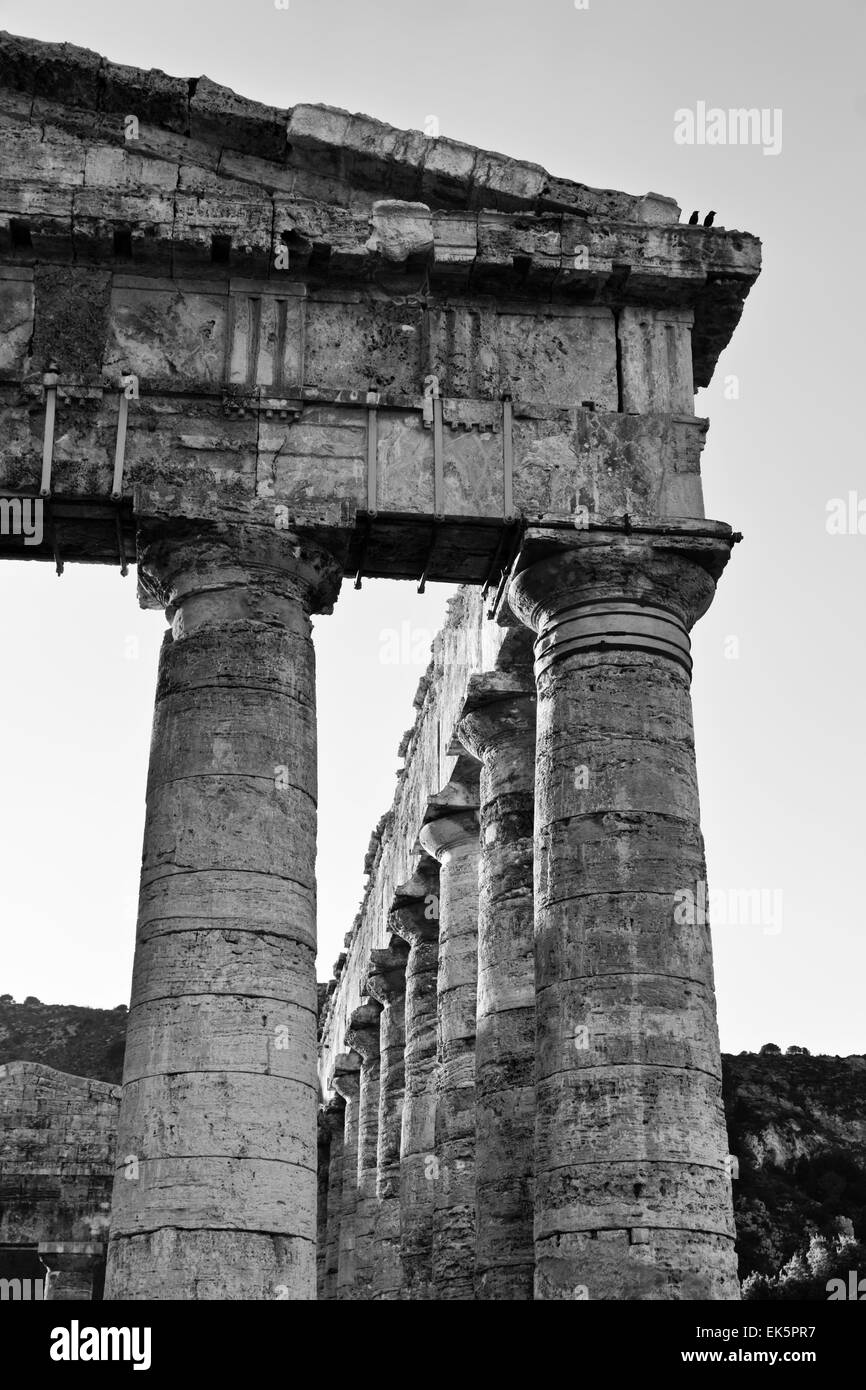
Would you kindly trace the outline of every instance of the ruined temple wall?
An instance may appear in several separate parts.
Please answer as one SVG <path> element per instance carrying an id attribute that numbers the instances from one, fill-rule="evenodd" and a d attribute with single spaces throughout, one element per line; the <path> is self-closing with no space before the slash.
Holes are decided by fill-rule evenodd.
<path id="1" fill-rule="evenodd" d="M 120 1087 L 64 1073 L 38 1063 L 19 1061 L 0 1066 L 0 1244 L 39 1244 L 45 1242 L 86 1242 L 103 1240 L 107 1231 L 115 1160 L 116 1130 L 120 1096 Z"/>
<path id="2" fill-rule="evenodd" d="M 417 858 L 417 840 L 429 799 L 447 784 L 458 759 L 449 752 L 471 673 L 493 669 L 509 630 L 487 617 L 480 589 L 463 587 L 452 601 L 447 623 L 434 641 L 432 663 L 416 695 L 417 715 L 398 780 L 393 805 L 381 828 L 381 838 L 374 837 L 367 863 L 369 878 L 361 909 L 349 936 L 337 983 L 324 1010 L 319 1058 L 319 1075 L 323 1098 L 331 1097 L 334 1058 L 345 1049 L 345 1031 L 350 1016 L 360 1002 L 371 950 L 387 945 L 387 919 L 397 886 L 410 878 Z"/>

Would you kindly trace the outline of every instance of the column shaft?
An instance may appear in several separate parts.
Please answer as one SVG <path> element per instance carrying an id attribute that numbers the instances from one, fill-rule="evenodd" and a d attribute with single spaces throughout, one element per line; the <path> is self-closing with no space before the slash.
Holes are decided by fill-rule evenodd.
<path id="1" fill-rule="evenodd" d="M 400 1238 L 403 1299 L 411 1301 L 433 1298 L 432 1263 L 436 1157 L 435 1151 L 438 927 L 432 908 L 433 890 L 418 897 L 400 898 L 391 915 L 392 929 L 410 945 L 406 971 L 405 1021 L 405 1085 L 401 1135 L 400 1176 Z M 434 878 L 428 884 L 431 890 L 437 886 Z"/>
<path id="2" fill-rule="evenodd" d="M 536 1296 L 543 1299 L 685 1299 L 737 1297 L 730 1184 L 725 1169 L 726 1139 L 709 933 L 705 926 L 676 922 L 677 893 L 704 877 L 689 688 L 688 629 L 708 606 L 731 545 L 726 527 L 715 538 L 667 539 L 662 543 L 594 535 L 533 561 L 531 544 L 512 586 L 511 605 L 536 631 L 538 711 L 535 831 L 537 1046 L 536 1199 Z"/>
<path id="3" fill-rule="evenodd" d="M 317 1257 L 316 1261 L 317 1273 L 317 1300 L 325 1299 L 326 1281 L 327 1229 L 327 1216 L 330 1158 L 330 1136 L 323 1111 L 317 1113 Z"/>
<path id="4" fill-rule="evenodd" d="M 423 826 L 419 839 L 424 848 L 439 860 L 439 919 L 437 1088 L 435 1135 L 435 1197 L 432 1264 L 432 1278 L 437 1300 L 471 1300 L 474 1296 L 475 1238 L 475 1047 L 477 978 L 478 870 L 478 824 L 476 812 L 467 811 L 453 816 L 440 817 Z"/>
<path id="5" fill-rule="evenodd" d="M 346 1102 L 345 1108 L 342 1165 L 342 1180 L 336 1297 L 343 1302 L 356 1297 L 356 1222 L 358 1199 L 358 1160 L 360 1093 L 360 1057 L 354 1051 L 336 1057 L 333 1081 L 335 1089 Z"/>
<path id="6" fill-rule="evenodd" d="M 373 1268 L 373 1297 L 379 1300 L 394 1300 L 401 1297 L 402 1270 L 400 1254 L 400 1172 L 401 1136 L 405 1083 L 405 1008 L 407 948 L 403 941 L 395 937 L 388 948 L 372 952 L 367 988 L 383 1005 L 380 1021 L 380 1082 L 376 1169 L 376 1211 Z"/>
<path id="7" fill-rule="evenodd" d="M 341 1096 L 336 1096 L 325 1109 L 324 1115 L 330 1138 L 329 1155 L 324 1286 L 323 1298 L 327 1301 L 336 1301 L 339 1259 L 343 1172 L 343 1155 L 345 1124 L 345 1102 Z"/>
<path id="8" fill-rule="evenodd" d="M 367 1300 L 373 1297 L 373 1270 L 375 1229 L 377 1202 L 377 1159 L 381 1069 L 380 1056 L 380 1003 L 374 999 L 365 1002 L 352 1013 L 346 1033 L 347 1044 L 361 1056 L 358 1127 L 357 1206 L 355 1220 L 355 1298 Z"/>
<path id="9" fill-rule="evenodd" d="M 533 908 L 533 813 L 535 750 L 535 694 L 530 670 L 525 676 L 497 672 L 471 678 L 459 734 L 463 742 L 481 761 L 480 793 L 481 809 L 478 939 L 478 999 L 476 1053 L 476 1298 L 484 1300 L 532 1300 L 534 1280 L 533 1201 L 535 1098 L 535 986 Z"/>
<path id="10" fill-rule="evenodd" d="M 139 579 L 142 591 L 168 608 L 173 625 L 161 653 L 149 773 L 139 914 L 123 1084 L 106 1287 L 108 1299 L 307 1299 L 315 1297 L 316 1141 L 315 831 L 316 827 L 315 673 L 309 614 L 336 594 L 340 577 L 333 561 L 265 528 L 180 525 L 169 533 L 168 522 L 139 541 Z"/>

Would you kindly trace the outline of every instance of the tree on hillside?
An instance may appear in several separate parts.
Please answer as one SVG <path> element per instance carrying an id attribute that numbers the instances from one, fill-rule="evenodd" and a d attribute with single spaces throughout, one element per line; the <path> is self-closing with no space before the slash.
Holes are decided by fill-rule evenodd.
<path id="1" fill-rule="evenodd" d="M 742 1298 L 751 1301 L 826 1301 L 842 1289 L 845 1298 L 850 1272 L 862 1269 L 866 1263 L 866 1246 L 855 1239 L 853 1224 L 849 1218 L 839 1217 L 833 1220 L 827 1233 L 821 1234 L 812 1230 L 804 1244 L 775 1275 L 750 1274 L 742 1283 Z M 833 1280 L 842 1282 L 834 1285 Z"/>

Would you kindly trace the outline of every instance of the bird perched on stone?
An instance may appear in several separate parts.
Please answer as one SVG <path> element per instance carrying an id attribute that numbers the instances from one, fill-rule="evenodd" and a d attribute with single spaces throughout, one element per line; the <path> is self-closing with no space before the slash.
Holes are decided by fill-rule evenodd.
<path id="1" fill-rule="evenodd" d="M 713 225 L 715 216 L 715 210 L 709 212 L 704 219 L 703 224 L 704 227 L 710 227 Z"/>
<path id="2" fill-rule="evenodd" d="M 697 225 L 699 218 L 699 210 L 694 210 L 689 219 L 689 225 Z"/>

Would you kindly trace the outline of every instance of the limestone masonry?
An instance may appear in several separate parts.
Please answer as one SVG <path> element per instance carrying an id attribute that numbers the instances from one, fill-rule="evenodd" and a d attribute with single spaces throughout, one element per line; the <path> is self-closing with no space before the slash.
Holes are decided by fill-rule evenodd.
<path id="1" fill-rule="evenodd" d="M 264 108 L 210 82 L 118 67 L 87 51 L 0 35 L 0 553 L 7 558 L 137 566 L 140 601 L 168 616 L 157 684 L 134 967 L 104 1288 L 107 1299 L 313 1299 L 424 1299 L 725 1299 L 738 1297 L 709 929 L 676 923 L 674 895 L 705 880 L 690 702 L 690 629 L 707 609 L 737 536 L 704 515 L 699 464 L 708 422 L 694 416 L 694 388 L 707 384 L 760 268 L 759 242 L 747 233 L 683 225 L 671 198 L 590 189 L 501 156 L 325 107 Z M 371 576 L 462 585 L 419 692 L 393 804 L 370 843 L 366 897 L 326 992 L 315 987 L 316 687 L 311 618 L 331 612 L 344 578 Z"/>
<path id="2" fill-rule="evenodd" d="M 120 1088 L 69 1074 L 36 1063 L 14 1062 L 0 1066 L 0 1278 L 31 1278 L 46 1298 L 86 1300 L 101 1296 L 115 1162 L 115 1144 Z"/>

